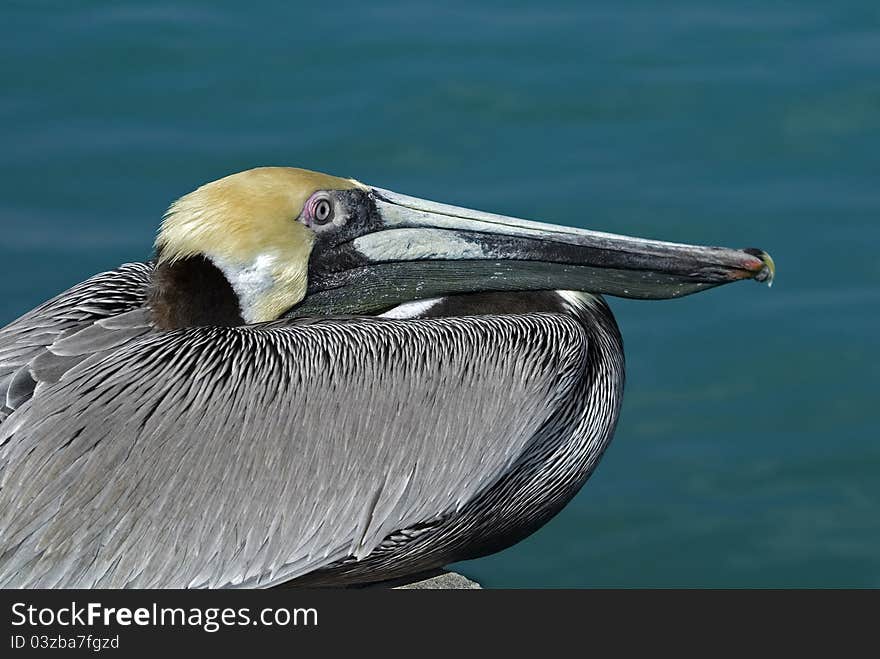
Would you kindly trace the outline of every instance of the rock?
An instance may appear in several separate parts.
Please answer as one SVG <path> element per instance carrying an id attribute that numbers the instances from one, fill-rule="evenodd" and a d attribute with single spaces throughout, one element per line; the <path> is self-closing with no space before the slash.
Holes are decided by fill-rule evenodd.
<path id="1" fill-rule="evenodd" d="M 446 571 L 442 571 L 433 576 L 414 581 L 393 586 L 398 589 L 481 589 L 481 585 L 460 574 Z"/>

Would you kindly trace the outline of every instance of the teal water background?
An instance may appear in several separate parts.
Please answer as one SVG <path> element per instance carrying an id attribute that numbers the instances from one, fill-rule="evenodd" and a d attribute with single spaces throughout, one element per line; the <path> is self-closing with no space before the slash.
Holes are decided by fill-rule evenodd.
<path id="1" fill-rule="evenodd" d="M 0 228 L 0 322 L 7 322 L 53 294 L 102 269 L 149 256 L 152 237 L 167 203 L 205 181 L 258 164 L 296 165 L 349 176 L 400 192 L 534 219 L 677 241 L 766 249 L 775 257 L 779 273 L 773 289 L 745 283 L 666 303 L 611 300 L 625 339 L 628 365 L 626 400 L 615 440 L 592 479 L 573 502 L 543 530 L 508 551 L 458 567 L 489 586 L 880 586 L 880 434 L 878 430 L 878 332 L 880 321 L 880 6 L 876 0 L 761 2 L 695 0 L 509 3 L 429 2 L 76 2 L 5 2 L 0 10 Z"/>

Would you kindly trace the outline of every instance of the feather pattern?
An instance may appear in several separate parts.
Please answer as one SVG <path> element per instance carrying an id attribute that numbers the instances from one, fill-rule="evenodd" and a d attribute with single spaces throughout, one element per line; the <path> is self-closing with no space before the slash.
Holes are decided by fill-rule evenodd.
<path id="1" fill-rule="evenodd" d="M 115 329 L 118 317 L 132 311 L 136 311 L 138 330 L 129 329 L 125 338 L 144 332 L 147 323 L 143 308 L 153 266 L 148 263 L 128 263 L 114 270 L 98 274 L 44 303 L 0 330 L 0 421 L 5 419 L 32 396 L 41 383 L 57 381 L 61 374 L 95 351 L 112 347 L 96 345 L 90 350 L 83 336 L 79 341 L 79 352 L 72 358 L 69 350 L 53 351 L 53 346 L 63 345 L 64 340 L 84 330 L 88 332 L 97 323 L 112 323 L 108 326 L 96 327 L 90 331 L 96 339 L 118 345 L 123 341 L 122 335 L 106 329 Z M 134 319 L 128 317 L 127 321 L 130 325 Z"/>
<path id="2" fill-rule="evenodd" d="M 418 531 L 462 514 L 528 454 L 539 431 L 551 424 L 583 381 L 589 344 L 583 324 L 564 314 L 540 314 L 408 320 L 370 319 L 284 321 L 232 328 L 197 327 L 174 331 L 151 331 L 137 313 L 107 323 L 94 311 L 67 324 L 47 322 L 43 344 L 33 340 L 18 352 L 6 351 L 4 364 L 25 364 L 48 351 L 60 359 L 84 359 L 57 367 L 37 362 L 35 371 L 45 381 L 37 395 L 18 403 L 14 416 L 0 427 L 0 582 L 1 586 L 86 587 L 207 587 L 272 585 L 378 553 L 395 537 L 420 537 Z"/>

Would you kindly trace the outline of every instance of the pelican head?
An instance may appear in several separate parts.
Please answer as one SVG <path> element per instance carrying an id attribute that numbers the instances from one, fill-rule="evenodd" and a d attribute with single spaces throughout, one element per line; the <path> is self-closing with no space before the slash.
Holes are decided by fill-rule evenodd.
<path id="1" fill-rule="evenodd" d="M 737 280 L 773 281 L 774 261 L 762 250 L 691 246 L 533 222 L 423 200 L 341 178 L 296 168 L 266 167 L 241 172 L 207 184 L 176 201 L 167 211 L 156 242 L 157 268 L 153 299 L 161 325 L 261 323 L 285 315 L 376 314 L 402 303 L 456 293 L 498 291 L 571 290 L 641 299 L 676 298 Z M 195 294 L 201 295 L 203 309 L 193 311 Z M 226 304 L 230 308 L 220 315 L 216 310 Z M 213 289 L 220 283 L 227 293 Z M 189 306 L 181 312 L 183 299 Z"/>

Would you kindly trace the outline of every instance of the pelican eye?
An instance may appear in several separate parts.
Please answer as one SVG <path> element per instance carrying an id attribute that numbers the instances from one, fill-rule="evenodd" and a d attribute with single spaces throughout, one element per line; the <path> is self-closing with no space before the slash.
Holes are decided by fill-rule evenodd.
<path id="1" fill-rule="evenodd" d="M 313 217 L 314 222 L 318 224 L 324 224 L 328 222 L 332 219 L 333 213 L 332 205 L 330 203 L 328 199 L 323 198 L 317 200 L 314 206 Z"/>

